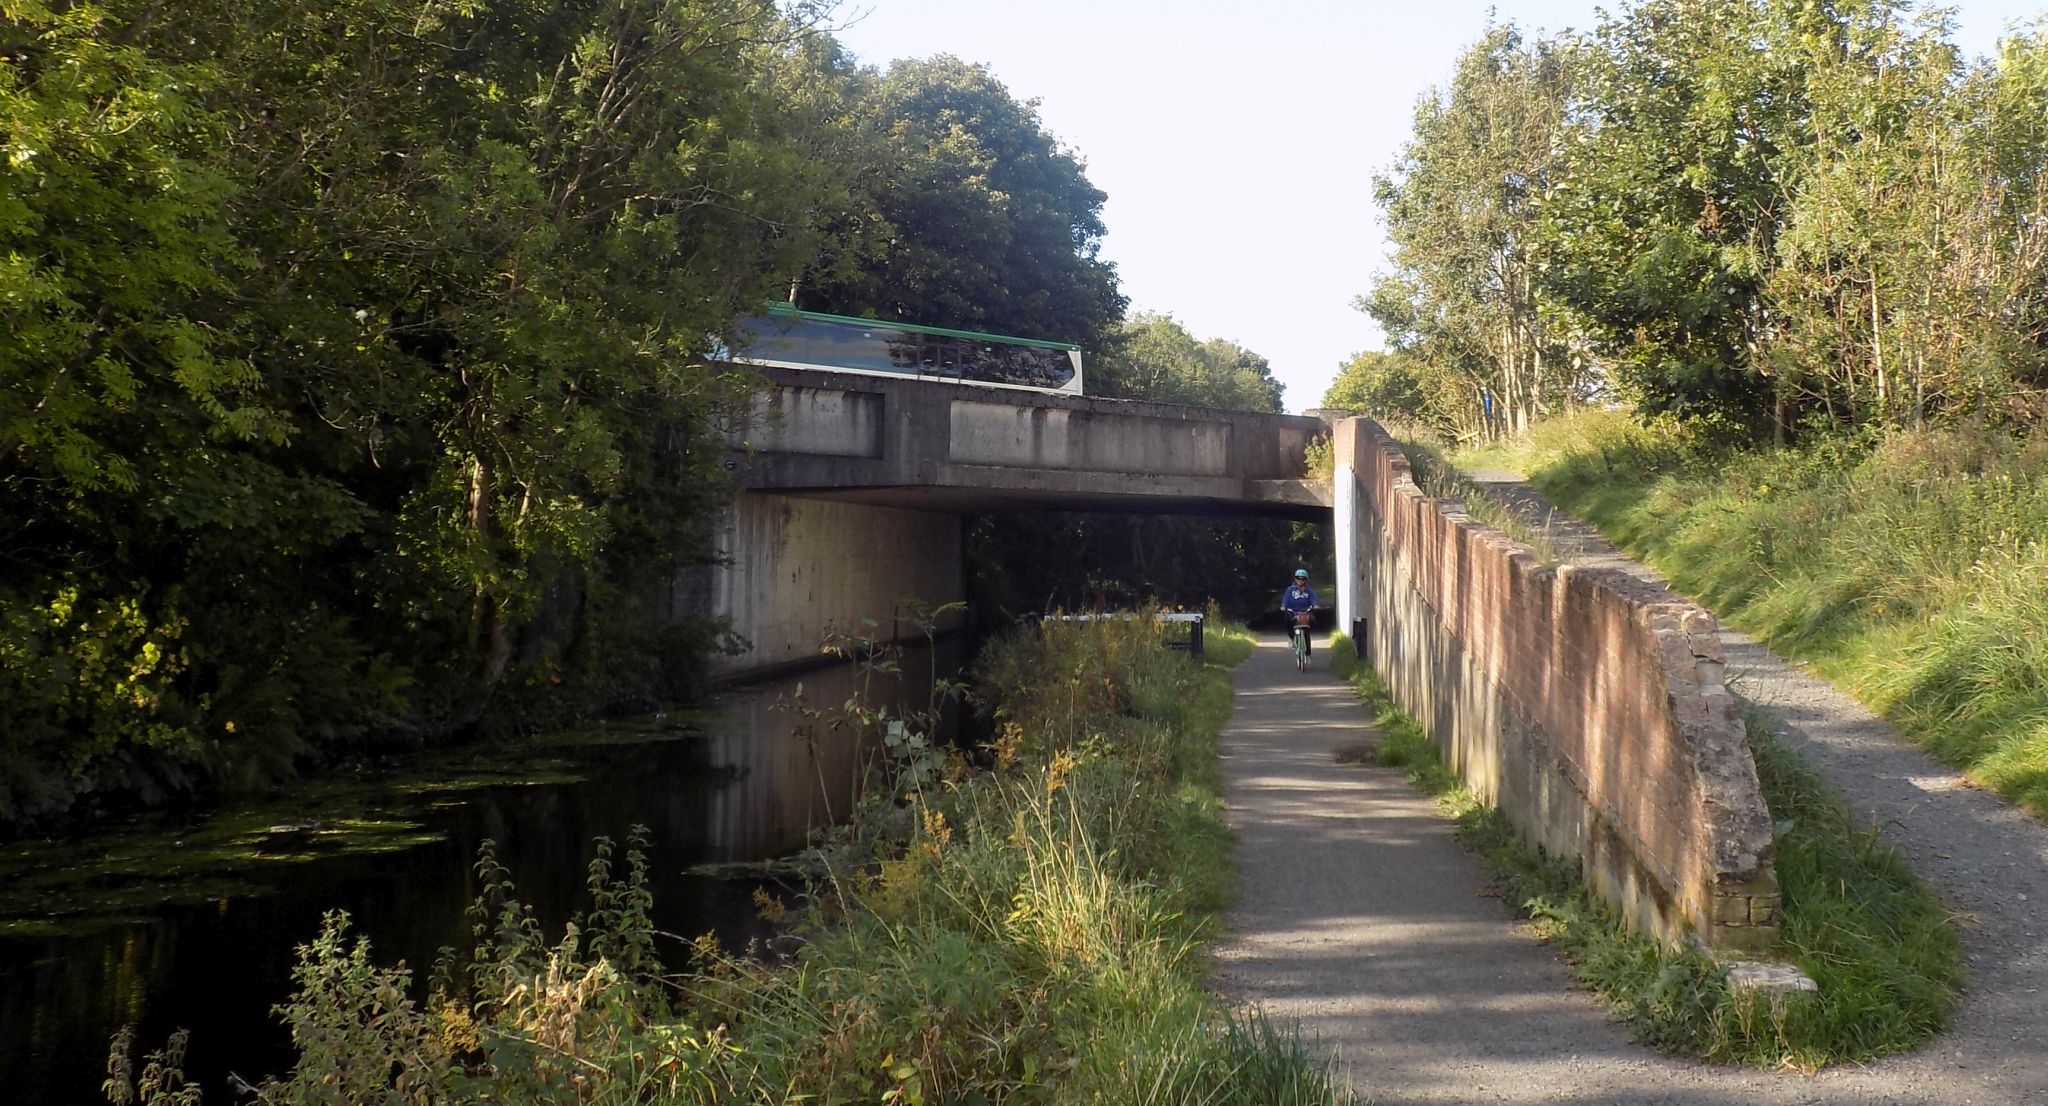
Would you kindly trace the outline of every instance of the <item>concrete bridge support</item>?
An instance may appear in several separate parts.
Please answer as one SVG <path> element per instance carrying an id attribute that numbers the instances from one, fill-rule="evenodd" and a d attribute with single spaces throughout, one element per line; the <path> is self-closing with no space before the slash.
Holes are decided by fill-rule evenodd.
<path id="1" fill-rule="evenodd" d="M 728 617 L 749 648 L 742 654 L 715 658 L 712 668 L 714 679 L 762 676 L 804 667 L 819 661 L 821 643 L 830 626 L 884 640 L 922 638 L 922 631 L 907 618 L 916 603 L 929 610 L 964 599 L 963 518 L 956 514 L 787 495 L 742 492 L 728 510 L 718 546 L 727 564 L 710 572 L 709 610 Z M 957 611 L 941 620 L 941 629 L 950 633 L 965 623 Z M 863 630 L 863 618 L 875 624 Z"/>

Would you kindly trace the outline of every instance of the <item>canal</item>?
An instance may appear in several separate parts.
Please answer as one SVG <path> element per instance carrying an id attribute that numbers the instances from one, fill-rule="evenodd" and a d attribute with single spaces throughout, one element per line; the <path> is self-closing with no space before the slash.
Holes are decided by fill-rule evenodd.
<path id="1" fill-rule="evenodd" d="M 553 933 L 579 908 L 595 836 L 624 840 L 633 825 L 648 827 L 656 925 L 672 937 L 665 960 L 684 963 L 682 942 L 710 932 L 732 950 L 765 933 L 753 896 L 772 877 L 741 862 L 784 856 L 802 847 L 810 830 L 846 816 L 863 759 L 851 738 L 824 725 L 804 727 L 790 700 L 833 709 L 856 695 L 900 710 L 925 706 L 934 669 L 948 677 L 960 669 L 957 645 L 907 651 L 899 676 L 865 676 L 845 665 L 731 692 L 701 712 L 616 722 L 520 743 L 428 759 L 297 788 L 289 799 L 235 807 L 189 823 L 139 822 L 76 840 L 0 846 L 0 1072 L 5 1072 L 5 1100 L 18 1106 L 65 1106 L 101 1102 L 108 1041 L 125 1024 L 150 1048 L 180 1027 L 192 1031 L 187 1070 L 214 1103 L 230 1102 L 230 1072 L 253 1084 L 290 1066 L 288 1039 L 270 1009 L 287 998 L 296 945 L 313 938 L 326 911 L 346 910 L 383 964 L 403 960 L 423 977 L 443 948 L 466 945 L 478 846 L 491 840 L 519 889 Z"/>

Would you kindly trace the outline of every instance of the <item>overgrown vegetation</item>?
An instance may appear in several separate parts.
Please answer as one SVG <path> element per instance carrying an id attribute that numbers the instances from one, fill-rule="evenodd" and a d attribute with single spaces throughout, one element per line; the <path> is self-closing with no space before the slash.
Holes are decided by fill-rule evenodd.
<path id="1" fill-rule="evenodd" d="M 823 30 L 830 0 L 404 0 L 54 3 L 8 0 L 0 11 L 0 693 L 0 836 L 131 806 L 195 802 L 265 787 L 335 762 L 691 698 L 713 651 L 733 645 L 709 611 L 675 612 L 668 588 L 716 559 L 710 532 L 724 492 L 724 427 L 749 411 L 747 380 L 706 355 L 767 300 L 793 295 L 803 307 L 1080 342 L 1112 394 L 1274 408 L 1279 391 L 1263 358 L 1228 342 L 1199 342 L 1164 316 L 1126 322 L 1115 268 L 1099 256 L 1104 200 L 1079 161 L 987 68 L 944 56 L 863 68 Z M 983 583 L 1022 576 L 1074 530 L 1107 531 L 1061 550 L 1105 567 L 1093 594 L 1201 601 L 1241 577 L 1244 559 L 1288 541 L 1285 528 L 1022 519 L 982 524 L 975 547 Z M 1041 609 L 1047 589 L 1037 580 L 983 590 L 1013 612 Z"/>
<path id="2" fill-rule="evenodd" d="M 1531 523 L 1493 493 L 1470 478 L 1446 455 L 1440 439 L 1432 432 L 1423 427 L 1399 427 L 1391 429 L 1410 464 L 1411 474 L 1419 490 L 1431 497 L 1459 501 L 1472 519 L 1501 532 L 1529 547 L 1541 558 L 1552 563 L 1560 563 L 1565 560 L 1548 530 Z"/>
<path id="3" fill-rule="evenodd" d="M 1967 777 L 2048 818 L 2048 647 L 2038 629 L 2048 617 L 2048 445 L 2038 437 L 1949 431 L 1831 436 L 1790 450 L 1730 451 L 1666 425 L 1647 427 L 1604 413 L 1545 426 L 1507 457 L 1552 499 L 1670 577 L 1674 587 L 1847 689 Z"/>
<path id="4" fill-rule="evenodd" d="M 785 954 L 764 961 L 698 944 L 693 971 L 670 976 L 655 963 L 640 847 L 629 844 L 623 863 L 604 845 L 591 867 L 592 908 L 559 940 L 542 934 L 505 873 L 487 853 L 478 866 L 487 890 L 474 911 L 476 951 L 435 971 L 427 1000 L 415 1005 L 405 969 L 380 967 L 338 917 L 301 954 L 298 995 L 281 1010 L 302 1053 L 297 1070 L 260 1091 L 263 1102 L 489 1102 L 1151 1103 L 1252 1104 L 1348 1102 L 1324 1059 L 1294 1034 L 1257 1017 L 1224 1013 L 1202 987 L 1200 950 L 1235 885 L 1218 789 L 1214 741 L 1231 708 L 1226 673 L 1159 646 L 1157 628 L 1146 619 L 1034 626 L 996 645 L 976 676 L 1000 726 L 982 769 L 955 753 L 925 774 L 922 754 L 888 755 L 855 820 L 823 838 L 806 858 L 819 875 L 803 903 L 761 902 L 790 925 Z M 178 1102 L 180 1080 L 128 1060 L 125 1040 L 113 1083 L 115 1102 Z M 871 716 L 853 720 L 884 737 L 918 721 Z M 1246 636 L 1222 631 L 1211 638 L 1220 654 L 1245 651 Z"/>
<path id="5" fill-rule="evenodd" d="M 1771 1001 L 1734 995 L 1716 964 L 1695 950 L 1672 950 L 1625 931 L 1613 910 L 1586 890 L 1575 859 L 1551 857 L 1521 841 L 1499 810 L 1485 806 L 1441 763 L 1432 740 L 1398 709 L 1370 669 L 1334 640 L 1330 651 L 1385 735 L 1376 763 L 1405 769 L 1418 786 L 1438 797 L 1467 846 L 1485 857 L 1508 902 L 1571 961 L 1577 976 L 1646 1042 L 1669 1051 L 1763 1066 L 1790 1065 L 1805 1069 L 1864 1060 L 1912 1047 L 1944 1027 L 1960 982 L 1958 939 L 1943 907 L 1875 828 L 1860 827 L 1838 796 L 1753 716 L 1747 728 L 1765 798 L 1777 820 L 1777 863 L 1785 913 L 1783 955 L 1819 984 L 1818 994 Z"/>

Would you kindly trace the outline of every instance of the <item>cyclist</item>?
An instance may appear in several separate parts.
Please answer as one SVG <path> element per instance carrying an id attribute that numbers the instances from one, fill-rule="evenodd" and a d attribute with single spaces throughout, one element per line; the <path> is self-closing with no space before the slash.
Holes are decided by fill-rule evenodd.
<path id="1" fill-rule="evenodd" d="M 1295 632 L 1296 615 L 1314 611 L 1320 607 L 1317 595 L 1309 586 L 1307 569 L 1298 567 L 1289 584 L 1283 592 L 1280 604 L 1281 608 L 1286 614 L 1291 633 Z M 1312 637 L 1306 643 L 1312 652 Z M 1305 626 L 1301 631 L 1307 638 L 1307 630 Z"/>

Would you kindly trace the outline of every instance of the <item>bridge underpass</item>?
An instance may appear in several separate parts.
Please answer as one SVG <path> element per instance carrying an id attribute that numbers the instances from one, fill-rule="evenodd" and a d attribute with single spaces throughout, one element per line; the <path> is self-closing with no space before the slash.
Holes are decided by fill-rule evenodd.
<path id="1" fill-rule="evenodd" d="M 906 601 L 935 607 L 965 598 L 965 524 L 974 515 L 1017 510 L 1061 510 L 1254 516 L 1322 522 L 1330 519 L 1329 487 L 1306 474 L 1306 447 L 1330 428 L 1319 419 L 842 374 L 770 368 L 751 419 L 728 436 L 738 493 L 720 531 L 726 565 L 711 571 L 693 601 L 707 612 L 728 617 L 749 648 L 713 663 L 720 680 L 739 680 L 816 662 L 824 628 L 873 621 L 884 637 L 914 634 L 901 617 Z"/>

